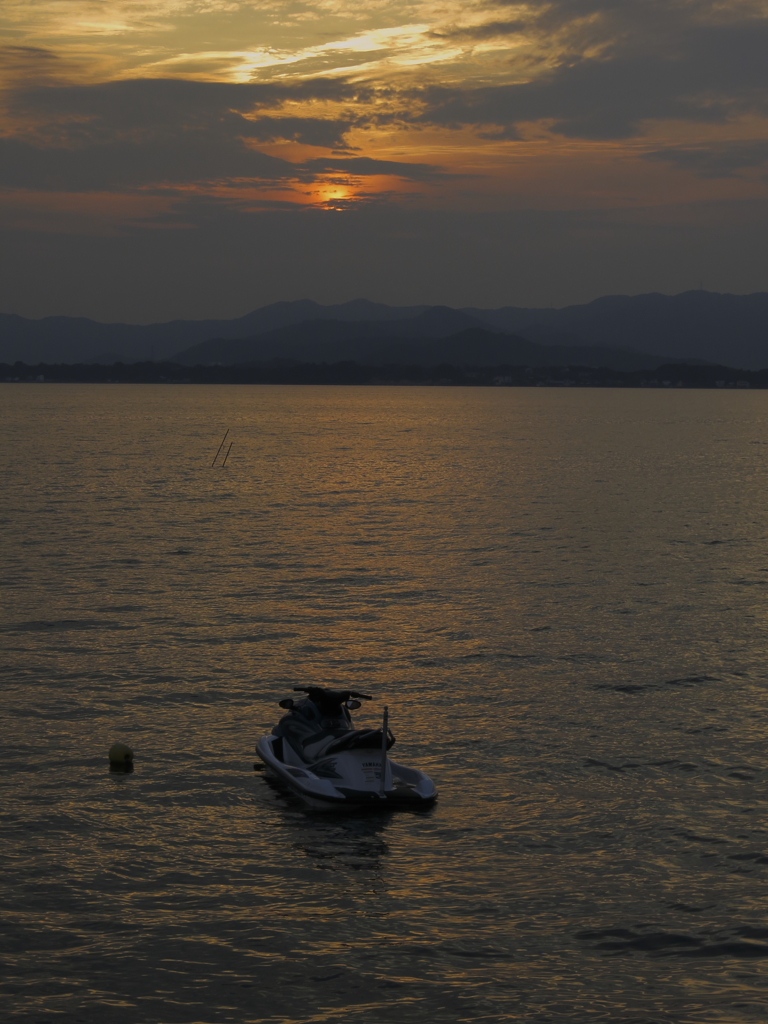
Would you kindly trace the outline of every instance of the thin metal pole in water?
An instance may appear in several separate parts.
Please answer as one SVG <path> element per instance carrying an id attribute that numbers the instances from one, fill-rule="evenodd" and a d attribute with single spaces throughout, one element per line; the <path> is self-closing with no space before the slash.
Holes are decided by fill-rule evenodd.
<path id="1" fill-rule="evenodd" d="M 226 454 L 222 463 L 222 468 L 224 467 L 229 456 L 229 454 L 233 445 L 233 442 L 231 442 L 227 450 Z"/>
<path id="2" fill-rule="evenodd" d="M 382 737 L 381 763 L 380 776 L 380 795 L 384 795 L 385 791 L 386 766 L 387 756 L 388 709 L 386 705 L 383 710 Z"/>
<path id="3" fill-rule="evenodd" d="M 213 467 L 223 447 L 229 432 L 229 428 L 228 428 L 217 451 L 211 464 L 211 468 Z"/>

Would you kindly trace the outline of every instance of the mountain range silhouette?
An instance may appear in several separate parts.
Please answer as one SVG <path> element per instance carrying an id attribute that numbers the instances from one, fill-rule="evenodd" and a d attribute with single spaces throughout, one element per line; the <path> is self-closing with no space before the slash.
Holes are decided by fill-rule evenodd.
<path id="1" fill-rule="evenodd" d="M 447 306 L 391 306 L 360 299 L 337 305 L 322 305 L 310 300 L 274 303 L 232 320 L 173 321 L 149 325 L 107 324 L 83 318 L 53 317 L 34 320 L 11 314 L 0 314 L 0 361 L 7 363 L 102 363 L 168 360 L 188 365 L 245 365 L 271 361 L 314 362 L 354 361 L 367 364 L 456 365 L 585 365 L 625 370 L 653 368 L 661 361 L 710 362 L 748 369 L 768 367 L 768 293 L 736 295 L 694 291 L 675 295 L 607 296 L 586 304 L 552 310 L 516 307 L 455 309 Z"/>

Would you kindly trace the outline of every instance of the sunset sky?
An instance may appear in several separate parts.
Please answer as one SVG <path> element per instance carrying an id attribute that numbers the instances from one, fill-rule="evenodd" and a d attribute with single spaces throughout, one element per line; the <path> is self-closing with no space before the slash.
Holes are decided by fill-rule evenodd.
<path id="1" fill-rule="evenodd" d="M 3 102 L 0 168 L 0 214 L 4 235 L 0 311 L 32 316 L 63 314 L 141 322 L 178 317 L 236 316 L 275 300 L 303 298 L 332 303 L 359 297 L 400 304 L 430 302 L 454 305 L 565 305 L 609 293 L 676 292 L 692 288 L 739 292 L 768 290 L 768 0 L 531 0 L 423 0 L 261 0 L 5 0 L 0 8 Z"/>

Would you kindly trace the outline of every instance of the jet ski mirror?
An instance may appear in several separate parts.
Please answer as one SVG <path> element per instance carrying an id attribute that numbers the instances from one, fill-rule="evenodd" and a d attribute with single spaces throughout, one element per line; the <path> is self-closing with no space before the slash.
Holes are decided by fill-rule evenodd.
<path id="1" fill-rule="evenodd" d="M 356 700 L 346 700 L 345 705 L 349 710 L 353 710 L 360 709 L 361 705 L 360 701 Z"/>
<path id="2" fill-rule="evenodd" d="M 279 706 L 284 709 L 289 710 L 293 708 L 295 703 L 293 699 L 289 698 L 285 698 L 279 702 Z"/>

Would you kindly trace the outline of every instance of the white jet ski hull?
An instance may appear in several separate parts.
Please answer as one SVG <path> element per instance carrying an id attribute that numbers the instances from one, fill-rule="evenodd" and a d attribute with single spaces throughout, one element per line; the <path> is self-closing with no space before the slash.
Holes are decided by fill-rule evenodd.
<path id="1" fill-rule="evenodd" d="M 371 749 L 353 749 L 321 757 L 316 763 L 305 763 L 297 755 L 289 743 L 273 735 L 265 735 L 257 744 L 256 753 L 277 779 L 313 809 L 337 811 L 370 809 L 379 810 L 428 807 L 437 799 L 437 790 L 431 779 L 423 772 L 400 765 L 386 757 L 384 788 L 382 793 L 381 784 L 381 753 Z"/>

